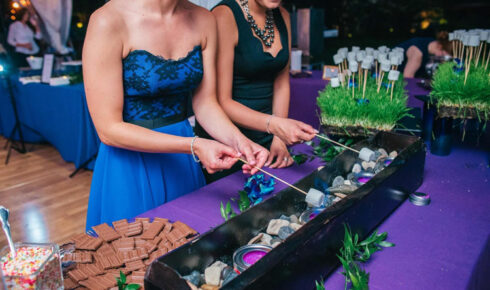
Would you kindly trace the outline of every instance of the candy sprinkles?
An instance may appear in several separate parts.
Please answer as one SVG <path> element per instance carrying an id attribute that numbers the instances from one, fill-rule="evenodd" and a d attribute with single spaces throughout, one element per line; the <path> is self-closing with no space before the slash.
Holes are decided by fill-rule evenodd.
<path id="1" fill-rule="evenodd" d="M 58 253 L 53 251 L 53 247 L 31 246 L 21 246 L 17 249 L 15 258 L 10 252 L 0 259 L 3 274 L 7 285 L 7 289 L 62 289 L 63 284 L 61 274 L 61 267 Z"/>

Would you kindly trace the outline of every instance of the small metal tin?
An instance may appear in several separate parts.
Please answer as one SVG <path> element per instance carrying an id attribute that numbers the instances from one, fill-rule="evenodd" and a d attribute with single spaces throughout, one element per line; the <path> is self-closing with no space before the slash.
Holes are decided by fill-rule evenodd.
<path id="1" fill-rule="evenodd" d="M 356 175 L 353 181 L 358 185 L 360 186 L 366 183 L 370 180 L 376 175 L 373 173 L 362 171 L 360 173 L 356 174 Z"/>
<path id="2" fill-rule="evenodd" d="M 272 247 L 264 245 L 256 244 L 246 245 L 236 250 L 233 255 L 233 263 L 235 270 L 239 273 L 243 272 L 268 253 L 272 250 Z"/>
<path id="3" fill-rule="evenodd" d="M 383 165 L 386 167 L 390 165 L 393 161 L 394 159 L 389 157 L 383 160 Z"/>
<path id="4" fill-rule="evenodd" d="M 305 224 L 306 223 L 314 218 L 324 210 L 326 208 L 321 208 L 315 207 L 317 208 L 312 208 L 308 209 L 301 214 L 299 218 L 299 220 L 301 224 Z"/>
<path id="5" fill-rule="evenodd" d="M 425 206 L 430 204 L 431 200 L 429 195 L 425 193 L 419 192 L 414 192 L 409 195 L 409 199 L 412 204 L 419 206 Z"/>

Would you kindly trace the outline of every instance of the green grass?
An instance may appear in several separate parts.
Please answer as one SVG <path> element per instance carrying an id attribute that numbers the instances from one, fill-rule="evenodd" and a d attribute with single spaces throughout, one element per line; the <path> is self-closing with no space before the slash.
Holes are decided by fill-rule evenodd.
<path id="1" fill-rule="evenodd" d="M 490 116 L 490 79 L 488 70 L 481 66 L 471 65 L 467 78 L 466 84 L 464 84 L 465 72 L 455 73 L 454 69 L 455 62 L 447 62 L 440 65 L 434 76 L 432 83 L 432 87 L 431 98 L 436 101 L 438 106 L 457 107 L 462 110 L 466 108 L 473 108 L 482 113 L 487 121 Z"/>
<path id="2" fill-rule="evenodd" d="M 317 103 L 321 111 L 321 124 L 343 128 L 350 127 L 360 127 L 368 129 L 387 131 L 392 130 L 398 121 L 405 116 L 410 116 L 407 106 L 407 94 L 404 88 L 405 84 L 401 75 L 395 84 L 392 101 L 390 98 L 391 94 L 391 89 L 387 92 L 386 87 L 382 86 L 378 94 L 377 87 L 374 78 L 369 77 L 367 82 L 366 89 L 365 98 L 369 100 L 369 104 L 358 104 L 357 99 L 362 99 L 362 89 L 355 88 L 355 95 L 353 99 L 352 95 L 352 88 L 333 88 L 328 84 L 324 91 L 320 91 Z M 387 74 L 385 74 L 384 82 L 387 82 Z"/>

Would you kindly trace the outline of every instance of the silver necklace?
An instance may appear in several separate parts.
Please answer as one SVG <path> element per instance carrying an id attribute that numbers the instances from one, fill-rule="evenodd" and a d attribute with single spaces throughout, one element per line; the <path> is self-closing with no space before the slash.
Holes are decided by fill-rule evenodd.
<path id="1" fill-rule="evenodd" d="M 270 9 L 266 11 L 266 21 L 264 29 L 260 29 L 256 23 L 253 17 L 250 13 L 248 2 L 248 0 L 240 0 L 240 4 L 243 8 L 245 12 L 247 17 L 247 21 L 250 25 L 255 34 L 256 34 L 266 47 L 271 47 L 274 40 L 274 19 L 272 10 Z"/>

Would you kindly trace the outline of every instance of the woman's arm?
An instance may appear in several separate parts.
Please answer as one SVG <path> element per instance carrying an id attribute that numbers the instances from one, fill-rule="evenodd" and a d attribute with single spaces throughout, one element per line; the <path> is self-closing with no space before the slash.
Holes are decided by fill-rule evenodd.
<path id="1" fill-rule="evenodd" d="M 200 85 L 195 92 L 193 99 L 193 107 L 197 120 L 201 125 L 212 137 L 221 142 L 231 146 L 243 154 L 250 164 L 262 167 L 266 160 L 268 155 L 268 151 L 247 139 L 229 119 L 224 112 L 217 101 L 216 90 L 216 64 L 217 40 L 217 32 L 216 21 L 212 14 L 203 10 L 198 20 L 199 26 L 203 32 L 204 43 L 202 44 L 203 52 L 203 64 L 204 70 L 203 79 Z M 253 174 L 257 171 L 253 169 Z"/>
<path id="2" fill-rule="evenodd" d="M 406 53 L 407 58 L 407 62 L 404 69 L 403 76 L 406 78 L 413 78 L 420 67 L 422 63 L 422 60 L 423 56 L 421 51 L 415 46 L 410 46 Z"/>
<path id="3" fill-rule="evenodd" d="M 8 44 L 14 47 L 18 46 L 17 45 L 16 36 L 17 31 L 16 28 L 16 21 L 9 26 L 9 29 L 7 39 Z"/>
<path id="4" fill-rule="evenodd" d="M 278 136 L 288 144 L 296 143 L 302 140 L 311 140 L 314 129 L 304 123 L 297 121 L 280 117 L 276 117 L 253 110 L 233 100 L 232 95 L 234 49 L 238 42 L 238 31 L 233 14 L 229 8 L 224 6 L 220 6 L 212 10 L 215 16 L 218 24 L 218 59 L 217 63 L 218 86 L 218 96 L 219 102 L 232 121 L 242 127 L 258 131 L 266 132 L 268 131 Z M 287 107 L 280 109 L 287 114 Z"/>
<path id="5" fill-rule="evenodd" d="M 135 151 L 158 153 L 191 153 L 191 138 L 182 137 L 165 134 L 124 122 L 122 116 L 124 99 L 123 94 L 122 68 L 124 23 L 118 15 L 109 10 L 105 11 L 101 8 L 92 15 L 89 24 L 82 56 L 87 102 L 91 116 L 101 141 L 108 145 Z M 237 153 L 231 148 L 213 141 L 202 139 L 196 139 L 194 145 L 195 152 L 210 172 L 231 167 L 236 161 Z"/>

